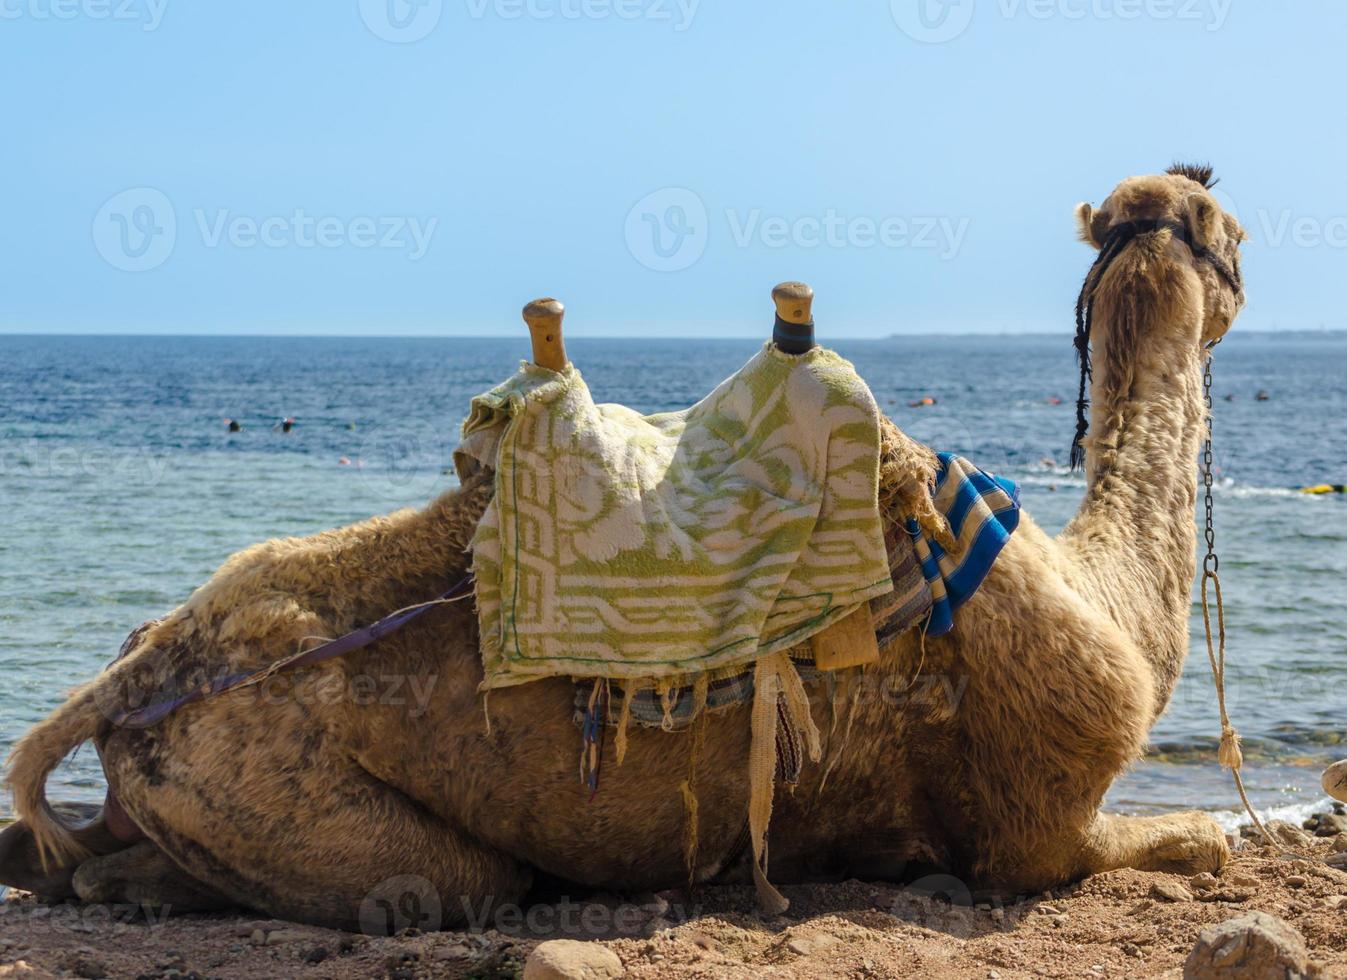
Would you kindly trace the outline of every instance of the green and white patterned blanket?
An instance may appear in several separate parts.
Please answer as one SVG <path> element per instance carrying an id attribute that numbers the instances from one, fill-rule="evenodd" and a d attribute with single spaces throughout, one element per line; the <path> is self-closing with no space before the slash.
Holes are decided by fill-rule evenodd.
<path id="1" fill-rule="evenodd" d="M 792 357 L 768 345 L 706 398 L 685 411 L 644 416 L 620 405 L 596 405 L 578 370 L 569 364 L 560 374 L 526 363 L 513 378 L 473 400 L 456 458 L 462 471 L 479 462 L 494 469 L 495 494 L 472 543 L 486 688 L 504 687 L 550 676 L 682 679 L 709 671 L 729 671 L 801 642 L 869 599 L 893 589 L 877 504 L 879 417 L 874 398 L 849 362 L 823 347 Z"/>

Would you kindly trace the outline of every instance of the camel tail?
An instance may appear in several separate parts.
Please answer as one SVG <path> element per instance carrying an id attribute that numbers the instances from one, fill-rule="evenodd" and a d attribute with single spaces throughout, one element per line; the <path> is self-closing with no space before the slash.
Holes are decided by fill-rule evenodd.
<path id="1" fill-rule="evenodd" d="M 16 745 L 8 760 L 9 769 L 6 780 L 12 791 L 16 810 L 32 832 L 44 871 L 73 864 L 90 856 L 90 852 L 78 842 L 53 809 L 46 798 L 46 782 L 51 773 L 71 751 L 94 736 L 106 718 L 99 708 L 97 689 L 109 679 L 106 674 L 76 690 L 62 706 L 28 732 Z"/>

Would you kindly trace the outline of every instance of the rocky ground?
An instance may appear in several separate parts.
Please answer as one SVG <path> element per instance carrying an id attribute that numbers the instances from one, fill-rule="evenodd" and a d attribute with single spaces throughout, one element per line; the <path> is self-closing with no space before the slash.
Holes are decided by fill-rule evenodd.
<path id="1" fill-rule="evenodd" d="M 765 919 L 755 913 L 751 888 L 707 888 L 693 896 L 649 896 L 639 905 L 606 896 L 498 911 L 489 928 L 466 932 L 420 932 L 413 927 L 391 937 L 370 937 L 239 915 L 160 916 L 152 911 L 102 906 L 44 905 L 27 894 L 11 893 L 0 906 L 0 977 L 260 978 L 583 977 L 818 977 L 966 977 L 1002 980 L 1024 977 L 1263 977 L 1300 975 L 1347 978 L 1347 816 L 1326 814 L 1304 829 L 1279 825 L 1284 844 L 1274 847 L 1245 840 L 1222 873 L 1189 878 L 1124 870 L 1098 875 L 1077 884 L 1011 904 L 968 904 L 957 881 L 928 879 L 912 889 L 857 881 L 782 889 L 793 903 L 787 915 Z"/>

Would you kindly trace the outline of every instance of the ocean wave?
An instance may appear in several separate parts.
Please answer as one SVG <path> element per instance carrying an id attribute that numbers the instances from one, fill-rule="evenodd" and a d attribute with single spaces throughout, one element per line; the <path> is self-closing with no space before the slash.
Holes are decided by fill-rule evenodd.
<path id="1" fill-rule="evenodd" d="M 1332 811 L 1333 801 L 1326 796 L 1315 802 L 1296 802 L 1256 808 L 1260 820 L 1266 824 L 1275 820 L 1280 820 L 1299 827 L 1313 814 Z M 1242 807 L 1237 809 L 1207 811 L 1227 833 L 1238 835 L 1240 828 L 1251 823 L 1247 813 Z"/>

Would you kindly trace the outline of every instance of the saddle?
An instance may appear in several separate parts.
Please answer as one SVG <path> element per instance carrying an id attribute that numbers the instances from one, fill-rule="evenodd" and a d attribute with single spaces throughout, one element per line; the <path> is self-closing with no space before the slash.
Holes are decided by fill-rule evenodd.
<path id="1" fill-rule="evenodd" d="M 869 389 L 846 360 L 814 343 L 810 287 L 786 282 L 773 291 L 776 314 L 772 340 L 742 368 L 689 410 L 645 416 L 619 405 L 596 405 L 578 370 L 566 358 L 561 330 L 564 307 L 553 299 L 535 301 L 523 311 L 533 339 L 533 358 L 512 378 L 474 399 L 454 461 L 463 481 L 489 470 L 495 492 L 471 542 L 484 671 L 483 691 L 560 675 L 575 679 L 582 779 L 597 793 L 606 728 L 616 728 L 615 757 L 622 764 L 629 724 L 685 730 L 709 713 L 751 702 L 749 838 L 760 904 L 781 912 L 788 903 L 766 878 L 766 834 L 775 780 L 795 782 L 804 754 L 817 763 L 821 748 L 804 686 L 829 673 L 874 663 L 884 645 L 916 627 L 931 637 L 953 628 L 953 609 L 973 593 L 1016 524 L 1018 504 L 1013 485 L 911 441 L 881 414 Z M 694 789 L 684 780 L 682 790 L 689 815 L 689 874 L 696 847 Z"/>

